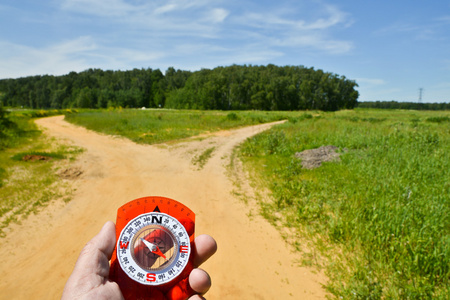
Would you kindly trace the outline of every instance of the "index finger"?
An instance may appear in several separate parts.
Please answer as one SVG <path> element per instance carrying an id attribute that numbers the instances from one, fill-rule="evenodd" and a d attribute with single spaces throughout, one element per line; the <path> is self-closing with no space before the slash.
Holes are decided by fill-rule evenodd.
<path id="1" fill-rule="evenodd" d="M 194 267 L 196 268 L 202 264 L 209 258 L 217 251 L 217 243 L 211 236 L 204 234 L 195 238 L 194 245 Z"/>

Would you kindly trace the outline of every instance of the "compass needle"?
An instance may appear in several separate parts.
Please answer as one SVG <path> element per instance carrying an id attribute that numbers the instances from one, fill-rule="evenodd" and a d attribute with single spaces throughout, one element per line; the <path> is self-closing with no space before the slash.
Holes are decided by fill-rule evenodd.
<path id="1" fill-rule="evenodd" d="M 142 238 L 139 239 L 147 246 L 147 247 L 151 252 L 158 255 L 163 258 L 167 261 L 167 259 L 166 257 L 159 248 L 158 246 Z"/>
<path id="2" fill-rule="evenodd" d="M 139 239 L 147 246 L 147 247 L 151 252 L 155 251 L 157 247 L 155 244 L 153 244 L 146 240 L 142 238 Z"/>

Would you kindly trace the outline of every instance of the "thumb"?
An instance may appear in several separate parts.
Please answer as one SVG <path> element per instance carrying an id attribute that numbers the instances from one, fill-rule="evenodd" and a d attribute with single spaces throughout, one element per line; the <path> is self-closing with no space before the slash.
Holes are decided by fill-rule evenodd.
<path id="1" fill-rule="evenodd" d="M 81 252 L 74 269 L 76 273 L 80 272 L 88 274 L 91 273 L 97 274 L 107 278 L 109 271 L 109 261 L 115 246 L 115 224 L 109 220 L 102 228 L 100 232 L 85 245 Z"/>

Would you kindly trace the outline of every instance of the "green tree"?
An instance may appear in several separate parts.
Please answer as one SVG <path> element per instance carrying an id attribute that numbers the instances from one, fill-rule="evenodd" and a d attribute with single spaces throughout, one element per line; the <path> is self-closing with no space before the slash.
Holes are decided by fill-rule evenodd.
<path id="1" fill-rule="evenodd" d="M 158 69 L 135 69 L 128 71 L 118 71 L 91 69 L 78 73 L 72 72 L 63 76 L 32 76 L 23 78 L 0 80 L 0 90 L 4 103 L 11 106 L 21 106 L 35 108 L 98 107 L 116 106 L 129 107 L 154 107 L 165 106 L 175 108 L 218 109 L 225 110 L 236 109 L 281 110 L 316 109 L 331 111 L 345 108 L 350 109 L 356 106 L 359 93 L 355 90 L 357 83 L 342 76 L 301 66 L 276 66 L 271 64 L 266 66 L 238 65 L 205 69 L 195 72 L 176 70 L 172 67 L 168 68 L 164 74 Z M 398 103 L 390 107 L 401 107 Z"/>
<path id="2" fill-rule="evenodd" d="M 96 97 L 95 92 L 88 87 L 83 87 L 80 91 L 77 96 L 76 101 L 77 107 L 82 108 L 92 108 L 94 107 L 94 103 L 96 103 Z"/>
<path id="3" fill-rule="evenodd" d="M 4 148 L 8 147 L 8 137 L 12 136 L 16 132 L 14 132 L 17 127 L 18 126 L 7 117 L 8 113 L 4 108 L 2 103 L 0 100 L 0 150 L 4 149 Z"/>

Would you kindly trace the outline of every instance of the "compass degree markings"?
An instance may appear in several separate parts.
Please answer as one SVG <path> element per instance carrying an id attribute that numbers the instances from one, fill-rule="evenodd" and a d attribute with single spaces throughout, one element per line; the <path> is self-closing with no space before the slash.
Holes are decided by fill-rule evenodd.
<path id="1" fill-rule="evenodd" d="M 158 285 L 166 283 L 177 277 L 182 272 L 188 261 L 191 251 L 189 235 L 183 225 L 175 218 L 164 213 L 156 212 L 152 212 L 143 214 L 129 221 L 122 231 L 119 238 L 117 253 L 119 263 L 124 271 L 135 281 L 148 285 Z M 120 248 L 120 245 L 126 244 L 129 240 L 134 246 L 136 242 L 149 249 L 153 253 L 163 258 L 164 262 L 163 264 L 155 262 L 154 264 L 144 268 L 135 260 L 134 253 L 134 247 Z M 142 234 L 142 230 L 149 226 L 158 227 L 164 232 L 169 235 L 173 244 L 169 244 L 164 255 L 158 246 L 148 240 L 144 234 L 142 239 L 135 234 Z M 168 258 L 166 253 L 170 253 Z"/>

